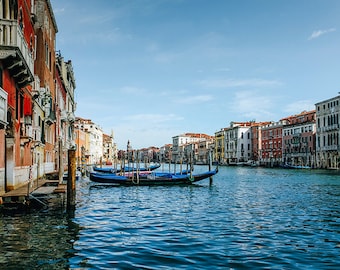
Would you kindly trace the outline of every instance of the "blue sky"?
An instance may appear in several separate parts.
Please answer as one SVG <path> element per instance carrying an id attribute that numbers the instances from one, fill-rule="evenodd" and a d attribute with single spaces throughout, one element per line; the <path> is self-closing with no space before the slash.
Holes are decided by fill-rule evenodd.
<path id="1" fill-rule="evenodd" d="M 59 31 L 57 35 L 57 48 L 66 60 L 72 60 L 77 86 L 76 90 L 77 116 L 90 119 L 101 127 L 106 134 L 113 132 L 119 149 L 124 149 L 129 139 L 133 148 L 164 145 L 172 142 L 172 137 L 186 132 L 203 133 L 211 135 L 222 128 L 229 126 L 231 121 L 277 121 L 281 118 L 314 108 L 315 103 L 336 96 L 340 90 L 340 1 L 336 0 L 110 0 L 83 1 L 51 0 Z"/>

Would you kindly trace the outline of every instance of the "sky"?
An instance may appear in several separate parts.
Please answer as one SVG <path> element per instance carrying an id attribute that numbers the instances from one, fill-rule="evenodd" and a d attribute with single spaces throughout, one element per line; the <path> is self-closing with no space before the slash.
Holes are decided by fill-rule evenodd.
<path id="1" fill-rule="evenodd" d="M 89 119 L 101 127 L 106 134 L 113 132 L 118 149 L 125 149 L 128 139 L 134 149 L 152 146 L 160 147 L 172 142 L 172 137 L 188 132 L 212 135 L 223 128 L 230 126 L 230 122 L 257 121 L 278 121 L 282 118 L 302 112 L 315 109 L 315 103 L 337 96 L 340 89 L 340 1 L 336 0 L 95 0 L 70 1 L 66 0 L 51 0 L 58 28 L 56 47 L 66 61 L 71 59 L 76 80 L 76 116 Z"/>

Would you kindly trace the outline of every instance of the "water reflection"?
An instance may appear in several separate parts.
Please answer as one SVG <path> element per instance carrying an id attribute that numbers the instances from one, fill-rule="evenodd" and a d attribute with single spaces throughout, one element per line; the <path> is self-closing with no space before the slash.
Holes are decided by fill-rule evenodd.
<path id="1" fill-rule="evenodd" d="M 206 181 L 194 186 L 128 187 L 116 187 L 104 185 L 94 185 L 87 178 L 77 182 L 77 208 L 74 216 L 65 216 L 65 213 L 43 214 L 32 214 L 25 216 L 3 216 L 0 221 L 1 231 L 0 269 L 175 269 L 317 269 L 337 269 L 340 263 L 340 180 L 338 175 L 320 173 L 256 168 L 220 168 L 219 174 L 214 177 L 213 186 Z"/>
<path id="2" fill-rule="evenodd" d="M 74 243 L 78 238 L 79 226 L 64 214 L 60 215 L 52 214 L 32 213 L 34 214 L 16 215 L 5 215 L 0 218 L 0 237 L 1 241 L 0 248 L 0 269 L 69 269 L 69 258 L 74 257 L 74 251 L 73 247 Z"/>

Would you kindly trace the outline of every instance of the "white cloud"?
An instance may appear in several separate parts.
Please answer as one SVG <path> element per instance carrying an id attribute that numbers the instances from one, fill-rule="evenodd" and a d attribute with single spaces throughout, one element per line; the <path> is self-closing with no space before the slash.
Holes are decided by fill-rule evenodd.
<path id="1" fill-rule="evenodd" d="M 53 8 L 53 13 L 56 14 L 65 12 L 65 8 L 55 8 L 54 10 Z"/>
<path id="2" fill-rule="evenodd" d="M 144 124 L 142 125 L 153 123 L 158 123 L 172 121 L 180 121 L 184 118 L 175 114 L 134 114 L 136 115 L 132 115 L 124 117 L 125 120 L 130 121 L 134 121 L 140 123 Z"/>
<path id="3" fill-rule="evenodd" d="M 136 87 L 130 86 L 124 86 L 126 87 L 122 87 L 120 90 L 123 94 L 132 95 L 140 95 L 145 94 L 146 91 L 144 89 Z"/>
<path id="4" fill-rule="evenodd" d="M 182 98 L 180 98 L 175 101 L 176 103 L 187 104 L 192 104 L 203 103 L 214 99 L 213 98 L 211 95 L 198 95 L 196 96 L 190 96 Z"/>
<path id="5" fill-rule="evenodd" d="M 182 116 L 174 114 L 136 114 L 123 117 L 120 121 L 111 122 L 115 124 L 112 128 L 115 134 L 115 140 L 117 143 L 119 149 L 125 149 L 128 139 L 134 149 L 139 149 L 143 147 L 154 146 L 158 147 L 168 143 L 172 143 L 172 138 L 173 136 L 182 132 L 179 128 L 179 122 L 184 119 Z"/>
<path id="6" fill-rule="evenodd" d="M 149 44 L 146 46 L 146 51 L 149 52 L 158 52 L 160 50 L 159 45 L 158 43 L 153 42 Z"/>
<path id="7" fill-rule="evenodd" d="M 183 132 L 176 127 L 172 127 L 160 128 L 161 127 L 154 128 L 150 128 L 144 124 L 144 127 L 121 126 L 117 126 L 113 127 L 115 135 L 115 142 L 117 143 L 118 149 L 126 149 L 127 142 L 129 139 L 130 144 L 133 149 L 139 149 L 145 147 L 154 146 L 159 147 L 172 142 L 172 137 L 175 135 L 180 134 Z"/>
<path id="8" fill-rule="evenodd" d="M 254 79 L 246 79 L 242 80 L 230 79 L 222 80 L 218 79 L 220 80 L 203 80 L 199 82 L 199 84 L 205 87 L 214 88 L 222 88 L 243 87 L 253 87 L 272 86 L 280 86 L 282 83 L 278 81 L 274 80 Z"/>
<path id="9" fill-rule="evenodd" d="M 158 53 L 154 56 L 154 60 L 157 62 L 162 63 L 170 63 L 179 58 L 179 54 L 168 52 L 164 52 L 162 53 Z"/>
<path id="10" fill-rule="evenodd" d="M 333 32 L 337 30 L 334 28 L 329 28 L 331 29 L 321 30 L 313 31 L 313 32 L 309 38 L 307 39 L 310 40 L 315 39 L 321 36 L 322 35 L 332 32 Z"/>
<path id="11" fill-rule="evenodd" d="M 305 110 L 308 111 L 314 110 L 315 109 L 315 105 L 312 101 L 308 100 L 301 100 L 289 104 L 285 107 L 283 111 L 288 113 L 292 115 L 297 114 Z"/>
<path id="12" fill-rule="evenodd" d="M 238 120 L 249 120 L 266 121 L 270 121 L 274 114 L 272 113 L 275 101 L 273 97 L 261 95 L 255 91 L 238 91 L 232 100 L 230 105 L 230 109 L 235 112 L 239 116 L 243 118 Z M 237 119 L 234 120 L 238 121 Z"/>
<path id="13" fill-rule="evenodd" d="M 230 68 L 218 68 L 214 71 L 219 72 L 229 72 L 230 70 Z"/>

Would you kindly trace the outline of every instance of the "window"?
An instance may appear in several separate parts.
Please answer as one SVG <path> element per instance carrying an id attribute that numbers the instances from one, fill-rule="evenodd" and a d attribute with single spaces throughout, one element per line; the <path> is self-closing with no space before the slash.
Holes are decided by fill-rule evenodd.
<path id="1" fill-rule="evenodd" d="M 23 15 L 22 8 L 20 8 L 19 13 L 19 17 L 18 21 L 20 29 L 23 30 L 24 26 L 23 21 Z"/>
<path id="2" fill-rule="evenodd" d="M 7 121 L 7 94 L 0 86 L 0 124 L 5 124 Z"/>

